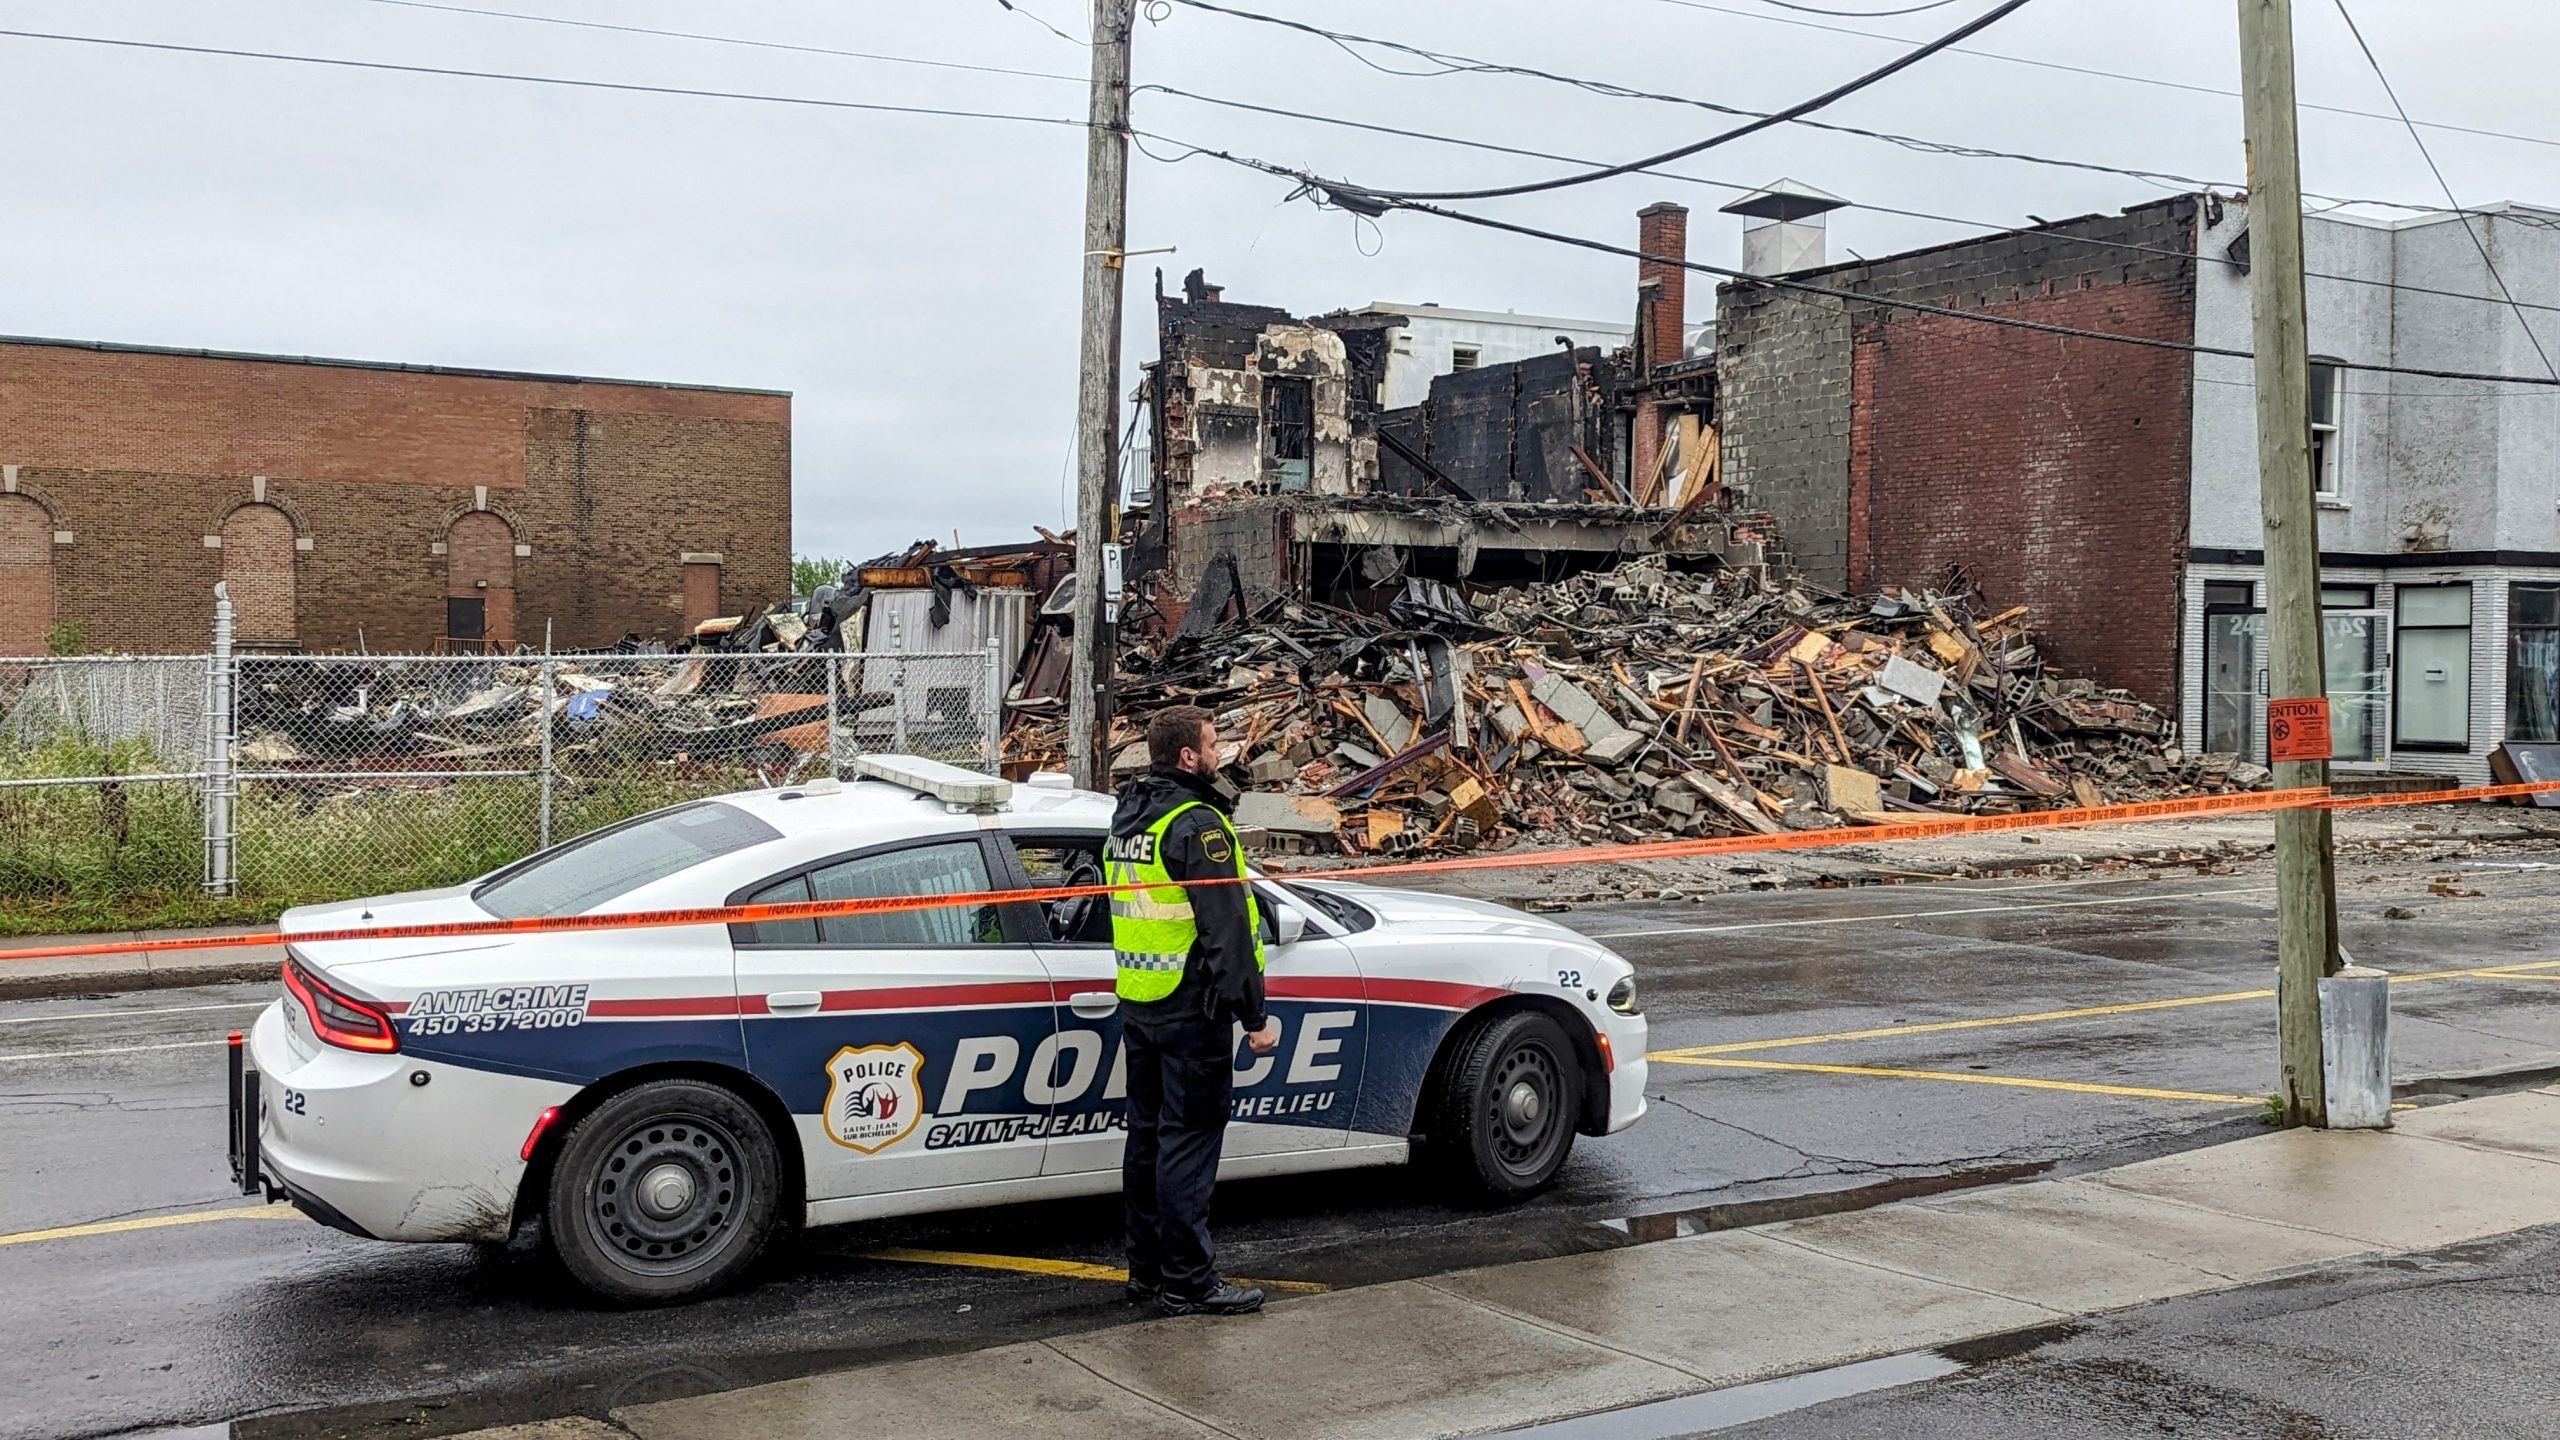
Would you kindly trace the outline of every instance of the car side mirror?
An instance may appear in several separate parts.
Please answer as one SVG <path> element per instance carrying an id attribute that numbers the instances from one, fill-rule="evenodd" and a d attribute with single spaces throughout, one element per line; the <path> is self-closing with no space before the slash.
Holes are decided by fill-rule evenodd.
<path id="1" fill-rule="evenodd" d="M 1281 903 L 1274 906 L 1273 919 L 1277 943 L 1284 946 L 1296 943 L 1304 937 L 1307 929 L 1307 919 L 1303 912 L 1293 905 Z"/>

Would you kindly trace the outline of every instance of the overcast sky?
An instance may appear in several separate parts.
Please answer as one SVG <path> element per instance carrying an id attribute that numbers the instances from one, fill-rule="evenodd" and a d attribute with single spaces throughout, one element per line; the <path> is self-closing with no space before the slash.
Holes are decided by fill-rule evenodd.
<path id="1" fill-rule="evenodd" d="M 798 550 L 861 558 L 923 536 L 985 544 L 1063 524 L 1075 378 L 1084 145 L 1078 128 L 580 89 L 0 37 L 0 333 L 771 387 L 795 394 Z M 373 0 L 0 0 L 0 27 L 621 82 L 1080 119 L 1087 50 L 992 0 L 455 0 L 468 7 L 1030 71 L 1066 78 L 985 73 L 547 24 Z M 1631 264 L 1404 214 L 1375 230 L 1286 197 L 1288 184 L 1201 157 L 1170 165 L 1132 159 L 1131 247 L 1179 246 L 1129 269 L 1130 367 L 1152 355 L 1151 272 L 1204 267 L 1230 296 L 1310 313 L 1382 299 L 1619 320 L 1633 309 Z M 1230 0 L 1344 30 L 1760 110 L 1816 93 L 1987 7 L 1979 0 L 1891 20 L 1824 20 L 1759 0 Z M 1173 4 L 1139 27 L 1137 82 L 1602 160 L 1631 159 L 1724 128 L 1712 114 L 1506 76 L 1381 74 L 1324 41 Z M 1949 142 L 2236 182 L 2244 172 L 2236 98 L 1950 52 L 1838 105 L 1827 118 Z M 1692 176 L 1748 186 L 1787 175 L 1859 201 L 2000 223 L 2125 207 L 2170 188 L 2084 171 L 1913 150 L 1784 126 L 1676 166 Z M 2548 68 L 2560 48 L 2560 7 L 2549 0 L 2349 0 L 2408 109 L 2422 121 L 2560 139 Z M 1971 49 L 2220 90 L 2237 88 L 2233 0 L 2038 0 L 1973 40 Z M 1138 128 L 1387 186 L 1441 188 L 1535 177 L 1564 167 L 1141 94 Z M 1632 244 L 1636 208 L 1666 197 L 1692 206 L 1691 257 L 1733 264 L 1740 222 L 1713 212 L 1735 192 L 1640 175 L 1483 208 L 1525 222 Z M 2314 111 L 2303 117 L 2306 189 L 2428 203 L 2440 193 L 2405 131 L 2392 122 Z M 2425 136 L 2462 202 L 2560 201 L 2560 146 L 2429 129 Z M 2331 0 L 2295 0 L 2304 103 L 2388 110 Z M 1833 254 L 1879 255 L 1959 237 L 1958 227 L 1851 209 L 1831 217 Z M 1014 0 L 1074 37 L 1087 30 L 1080 0 Z M 1897 9 L 1910 0 L 1818 0 L 1840 10 Z M 1692 281 L 1690 315 L 1712 314 L 1712 290 Z"/>

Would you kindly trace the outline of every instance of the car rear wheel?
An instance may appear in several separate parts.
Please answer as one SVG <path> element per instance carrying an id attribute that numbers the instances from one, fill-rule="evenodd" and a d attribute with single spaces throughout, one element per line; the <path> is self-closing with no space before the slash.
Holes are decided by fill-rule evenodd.
<path id="1" fill-rule="evenodd" d="M 667 1303 L 704 1294 L 736 1279 L 759 1255 L 775 1226 L 780 1201 L 777 1147 L 765 1122 L 741 1097 L 717 1085 L 688 1079 L 647 1082 L 609 1098 L 570 1129 L 551 1176 L 545 1230 L 558 1257 L 574 1278 L 598 1295 L 632 1304 Z"/>
<path id="2" fill-rule="evenodd" d="M 1570 1154 L 1580 1107 L 1580 1075 L 1571 1044 L 1560 1024 L 1545 1014 L 1522 1009 L 1485 1021 L 1460 1038 L 1444 1073 L 1432 1135 L 1451 1178 L 1465 1191 L 1504 1200 L 1523 1198 L 1549 1185 Z"/>

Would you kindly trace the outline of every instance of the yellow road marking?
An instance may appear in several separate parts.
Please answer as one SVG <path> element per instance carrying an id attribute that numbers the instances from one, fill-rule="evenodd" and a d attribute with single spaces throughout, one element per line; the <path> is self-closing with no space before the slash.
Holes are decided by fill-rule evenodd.
<path id="1" fill-rule="evenodd" d="M 2053 1022 L 2272 998 L 2275 990 L 2265 988 L 2000 1016 L 1891 1026 L 1692 1047 L 1650 1052 L 1648 1060 L 1678 1061 L 1689 1058 L 1841 1042 Z M 2519 973 L 2560 968 L 2560 959 L 2501 966 L 2477 967 L 2395 975 L 2389 978 L 2394 985 L 2455 978 L 2541 979 L 2560 980 L 2560 976 Z"/>
<path id="2" fill-rule="evenodd" d="M 1117 1283 L 1124 1283 L 1129 1279 L 1126 1269 L 1066 1260 L 892 1247 L 863 1252 L 866 1258 L 899 1262 L 984 1269 Z M 1233 1283 L 1265 1289 L 1312 1293 L 1326 1293 L 1331 1287 L 1317 1282 L 1250 1279 L 1236 1279 Z"/>
<path id="3" fill-rule="evenodd" d="M 1883 1027 L 1652 1052 L 1648 1059 L 1671 1060 L 1838 1042 L 2079 1019 L 2273 997 L 2271 988 L 2125 1003 L 2012 1015 Z"/>
<path id="4" fill-rule="evenodd" d="M 2263 1103 L 2263 1097 L 2113 1085 L 1972 1073 L 1792 1062 L 1707 1058 L 1688 1055 L 1655 1056 L 1673 1063 L 1710 1067 L 1927 1080 L 2165 1100 L 2254 1105 Z"/>
<path id="5" fill-rule="evenodd" d="M 0 1235 L 0 1247 L 232 1220 L 302 1220 L 301 1214 L 288 1206 L 243 1206 L 214 1210 L 135 1218 L 22 1232 Z"/>

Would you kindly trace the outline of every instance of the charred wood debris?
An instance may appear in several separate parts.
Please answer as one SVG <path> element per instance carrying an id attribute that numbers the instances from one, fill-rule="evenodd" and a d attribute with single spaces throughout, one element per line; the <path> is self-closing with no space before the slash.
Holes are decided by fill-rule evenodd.
<path id="1" fill-rule="evenodd" d="M 1415 578 L 1382 618 L 1280 596 L 1245 612 L 1233 602 L 1195 609 L 1160 648 L 1124 651 L 1117 680 L 1111 766 L 1115 780 L 1145 768 L 1144 717 L 1165 704 L 1197 704 L 1216 715 L 1240 833 L 1257 851 L 1395 856 L 1821 829 L 1939 816 L 1997 814 L 2266 787 L 2271 773 L 2234 755 L 2189 755 L 2174 746 L 2168 718 L 2126 693 L 2051 672 L 2037 651 L 2026 606 L 1991 611 L 1960 577 L 1937 592 L 1838 597 L 1740 568 L 1686 574 L 1651 556 L 1540 588 L 1496 591 L 1474 604 L 1446 584 Z M 1006 737 L 1007 772 L 1062 766 L 1063 730 L 1050 716 L 1023 714 Z"/>

